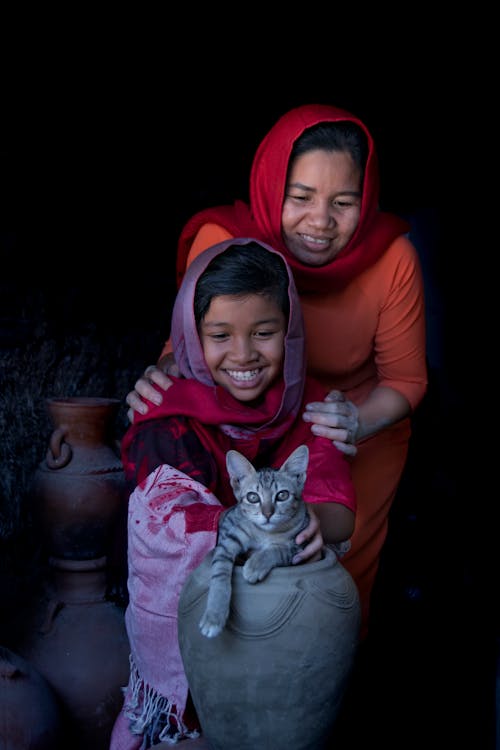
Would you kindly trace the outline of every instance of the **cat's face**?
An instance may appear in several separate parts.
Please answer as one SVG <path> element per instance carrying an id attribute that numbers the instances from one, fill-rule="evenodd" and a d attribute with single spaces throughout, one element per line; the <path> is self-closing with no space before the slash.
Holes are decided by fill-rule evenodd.
<path id="1" fill-rule="evenodd" d="M 294 483 L 283 477 L 279 479 L 271 470 L 264 469 L 260 473 L 255 481 L 250 478 L 243 481 L 239 487 L 238 498 L 242 511 L 257 526 L 271 530 L 277 530 L 294 517 L 297 512 L 301 500 Z"/>
<path id="2" fill-rule="evenodd" d="M 276 531 L 285 526 L 297 513 L 302 502 L 302 491 L 305 482 L 308 458 L 308 450 L 306 446 L 299 446 L 279 469 L 267 469 L 256 470 L 244 456 L 236 451 L 229 451 L 227 455 L 227 465 L 231 483 L 235 496 L 239 503 L 242 511 L 258 527 L 271 531 Z"/>

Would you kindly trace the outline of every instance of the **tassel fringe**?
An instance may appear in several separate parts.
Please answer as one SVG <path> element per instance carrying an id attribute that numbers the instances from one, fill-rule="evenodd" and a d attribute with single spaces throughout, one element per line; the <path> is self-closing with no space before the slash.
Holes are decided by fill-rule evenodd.
<path id="1" fill-rule="evenodd" d="M 145 750 L 162 741 L 172 745 L 177 744 L 179 740 L 186 738 L 195 738 L 199 736 L 199 731 L 190 731 L 185 725 L 174 704 L 159 693 L 142 679 L 130 654 L 130 677 L 123 709 L 124 714 L 130 723 L 129 727 L 132 734 L 143 736 L 141 750 Z"/>

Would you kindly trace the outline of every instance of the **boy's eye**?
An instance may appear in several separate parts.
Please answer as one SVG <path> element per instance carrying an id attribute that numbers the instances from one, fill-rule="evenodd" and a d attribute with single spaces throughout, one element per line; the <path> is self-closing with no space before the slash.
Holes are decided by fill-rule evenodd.
<path id="1" fill-rule="evenodd" d="M 213 340 L 218 341 L 222 341 L 228 338 L 228 334 L 224 333 L 218 333 L 216 334 L 211 334 L 210 337 Z"/>
<path id="2" fill-rule="evenodd" d="M 275 334 L 273 333 L 275 332 L 266 330 L 264 331 L 257 331 L 255 335 L 260 338 L 268 338 Z"/>

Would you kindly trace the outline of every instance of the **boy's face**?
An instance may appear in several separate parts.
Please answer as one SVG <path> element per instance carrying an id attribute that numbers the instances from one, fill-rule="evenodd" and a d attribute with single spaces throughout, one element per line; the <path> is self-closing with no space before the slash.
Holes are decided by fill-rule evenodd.
<path id="1" fill-rule="evenodd" d="M 200 325 L 200 338 L 206 362 L 216 383 L 226 388 L 237 399 L 248 403 L 261 396 L 264 392 L 282 372 L 286 326 L 285 316 L 275 301 L 260 295 L 250 294 L 246 296 L 236 296 L 224 295 L 214 297 L 206 314 Z"/>

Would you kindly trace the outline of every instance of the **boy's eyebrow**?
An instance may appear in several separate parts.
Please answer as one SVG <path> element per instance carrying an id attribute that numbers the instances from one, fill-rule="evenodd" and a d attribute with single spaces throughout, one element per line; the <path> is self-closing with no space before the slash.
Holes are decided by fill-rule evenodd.
<path id="1" fill-rule="evenodd" d="M 231 321 L 210 321 L 202 320 L 202 326 L 209 327 L 231 326 L 232 325 Z M 252 325 L 275 324 L 281 322 L 281 318 L 277 317 L 273 317 L 262 319 L 263 320 L 252 321 Z"/>

